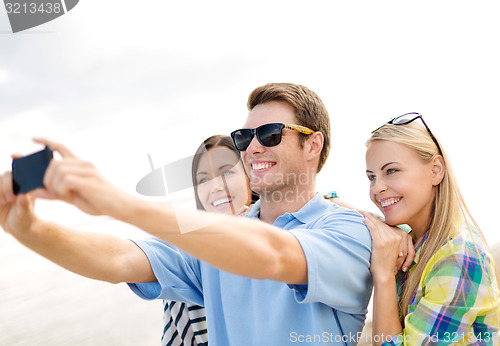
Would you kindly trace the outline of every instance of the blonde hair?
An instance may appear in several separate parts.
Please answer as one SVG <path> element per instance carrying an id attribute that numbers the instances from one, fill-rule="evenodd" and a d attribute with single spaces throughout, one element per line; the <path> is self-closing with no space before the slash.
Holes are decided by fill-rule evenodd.
<path id="1" fill-rule="evenodd" d="M 413 294 L 418 286 L 425 268 L 427 264 L 434 254 L 457 232 L 461 225 L 465 222 L 473 239 L 475 238 L 471 229 L 471 224 L 482 238 L 486 247 L 486 242 L 477 224 L 469 212 L 459 188 L 447 155 L 438 141 L 445 166 L 445 173 L 441 182 L 435 189 L 432 212 L 429 227 L 429 235 L 426 241 L 422 246 L 419 259 L 415 267 L 403 286 L 399 304 L 400 319 L 403 326 Z M 417 120 L 405 125 L 397 125 L 387 124 L 373 132 L 366 145 L 378 140 L 387 140 L 405 145 L 416 152 L 424 162 L 430 162 L 439 152 L 438 148 L 425 128 Z"/>

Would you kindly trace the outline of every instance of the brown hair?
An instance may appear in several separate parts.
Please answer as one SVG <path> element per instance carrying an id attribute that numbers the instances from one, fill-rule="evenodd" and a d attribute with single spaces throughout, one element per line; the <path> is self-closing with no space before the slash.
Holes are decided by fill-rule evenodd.
<path id="1" fill-rule="evenodd" d="M 315 93 L 304 86 L 290 83 L 270 83 L 263 86 L 256 88 L 249 96 L 247 104 L 248 109 L 251 110 L 256 106 L 267 102 L 276 101 L 284 102 L 291 106 L 295 111 L 295 115 L 298 125 L 305 126 L 317 132 L 322 132 L 324 139 L 323 145 L 317 169 L 318 174 L 326 162 L 330 149 L 330 122 L 329 115 L 324 104 L 321 100 Z M 299 135 L 301 147 L 308 136 L 300 133 Z"/>

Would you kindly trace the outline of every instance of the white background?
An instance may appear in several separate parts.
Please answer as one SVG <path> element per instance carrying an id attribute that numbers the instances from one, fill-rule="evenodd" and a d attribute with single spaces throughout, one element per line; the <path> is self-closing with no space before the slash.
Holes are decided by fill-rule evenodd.
<path id="1" fill-rule="evenodd" d="M 364 143 L 372 130 L 393 117 L 411 111 L 420 112 L 450 157 L 467 203 L 490 243 L 500 241 L 496 219 L 500 189 L 497 178 L 499 171 L 498 139 L 500 81 L 499 6 L 496 1 L 247 1 L 103 1 L 82 0 L 72 11 L 52 22 L 12 35 L 5 11 L 0 6 L 0 170 L 10 169 L 10 153 L 26 154 L 41 148 L 30 141 L 33 136 L 45 136 L 64 143 L 80 156 L 92 162 L 119 187 L 134 194 L 136 183 L 151 170 L 146 154 L 151 154 L 157 167 L 193 153 L 202 140 L 212 134 L 227 134 L 245 122 L 247 96 L 256 87 L 269 82 L 291 82 L 306 85 L 322 98 L 330 113 L 332 125 L 332 148 L 329 160 L 318 178 L 318 191 L 336 189 L 348 202 L 375 212 L 368 197 L 368 183 L 364 171 Z M 60 203 L 42 201 L 37 207 L 40 216 L 79 229 L 111 231 L 124 236 L 137 232 L 104 218 L 90 218 Z M 9 242 L 9 248 L 21 246 L 2 235 L 0 241 Z M 1 261 L 12 260 L 4 253 L 0 253 Z"/>

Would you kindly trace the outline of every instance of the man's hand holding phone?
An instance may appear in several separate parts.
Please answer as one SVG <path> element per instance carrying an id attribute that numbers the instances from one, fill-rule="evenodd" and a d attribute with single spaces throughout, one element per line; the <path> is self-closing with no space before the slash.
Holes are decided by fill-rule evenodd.
<path id="1" fill-rule="evenodd" d="M 86 213 L 93 215 L 107 215 L 118 219 L 125 220 L 131 216 L 126 206 L 133 207 L 137 202 L 135 198 L 121 191 L 107 181 L 91 163 L 81 160 L 64 145 L 45 139 L 35 139 L 35 142 L 47 146 L 44 150 L 21 158 L 17 157 L 13 160 L 13 173 L 7 172 L 1 177 L 0 186 L 0 224 L 6 231 L 11 232 L 15 228 L 23 229 L 29 226 L 30 222 L 36 219 L 33 211 L 34 199 L 37 198 L 62 200 L 74 205 Z M 52 151 L 60 153 L 61 159 L 52 159 Z M 25 218 L 25 222 L 19 218 Z"/>
<path id="2" fill-rule="evenodd" d="M 44 178 L 53 158 L 53 150 L 45 140 L 35 140 L 35 142 L 46 145 L 44 149 L 35 153 L 25 156 L 13 155 L 12 168 L 12 172 L 7 172 L 0 176 L 0 224 L 3 229 L 17 238 L 21 236 L 28 236 L 33 229 L 34 221 L 38 220 L 34 212 L 34 204 L 37 197 L 49 199 L 55 199 L 58 197 L 45 188 Z"/>
<path id="3" fill-rule="evenodd" d="M 53 150 L 47 146 L 43 150 L 26 156 L 12 159 L 12 179 L 13 193 L 16 195 L 26 193 L 35 189 L 44 187 L 43 182 L 44 175 L 53 157 Z"/>
<path id="4" fill-rule="evenodd" d="M 38 189 L 32 194 L 36 197 L 62 200 L 74 205 L 86 213 L 93 215 L 107 215 L 120 219 L 129 216 L 125 208 L 126 202 L 135 199 L 118 189 L 104 178 L 92 163 L 83 160 L 79 158 L 65 146 L 62 144 L 45 139 L 36 139 L 35 141 L 50 147 L 61 155 L 62 160 L 51 160 L 44 177 L 43 182 L 45 189 Z"/>
<path id="5" fill-rule="evenodd" d="M 29 155 L 27 159 L 16 155 L 13 160 L 13 167 L 15 172 L 15 178 L 13 172 L 7 172 L 0 176 L 0 226 L 7 232 L 17 237 L 24 235 L 31 229 L 36 218 L 34 214 L 34 200 L 32 196 L 26 192 L 30 191 L 40 185 L 40 176 L 43 181 L 43 174 L 47 165 L 42 163 L 41 165 L 46 167 L 41 169 L 39 163 L 45 160 L 47 152 L 40 154 L 40 152 L 33 155 Z M 32 175 L 28 174 L 32 170 L 37 172 Z M 43 155 L 44 159 L 39 161 Z"/>

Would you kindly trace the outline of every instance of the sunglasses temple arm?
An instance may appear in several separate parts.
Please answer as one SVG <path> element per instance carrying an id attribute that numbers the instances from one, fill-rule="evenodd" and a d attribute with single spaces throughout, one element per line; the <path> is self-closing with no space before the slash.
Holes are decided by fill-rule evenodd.
<path id="1" fill-rule="evenodd" d="M 434 143 L 435 143 L 437 148 L 440 155 L 442 155 L 442 151 L 439 144 L 437 140 L 424 120 L 420 115 L 420 118 L 425 127 Z"/>

